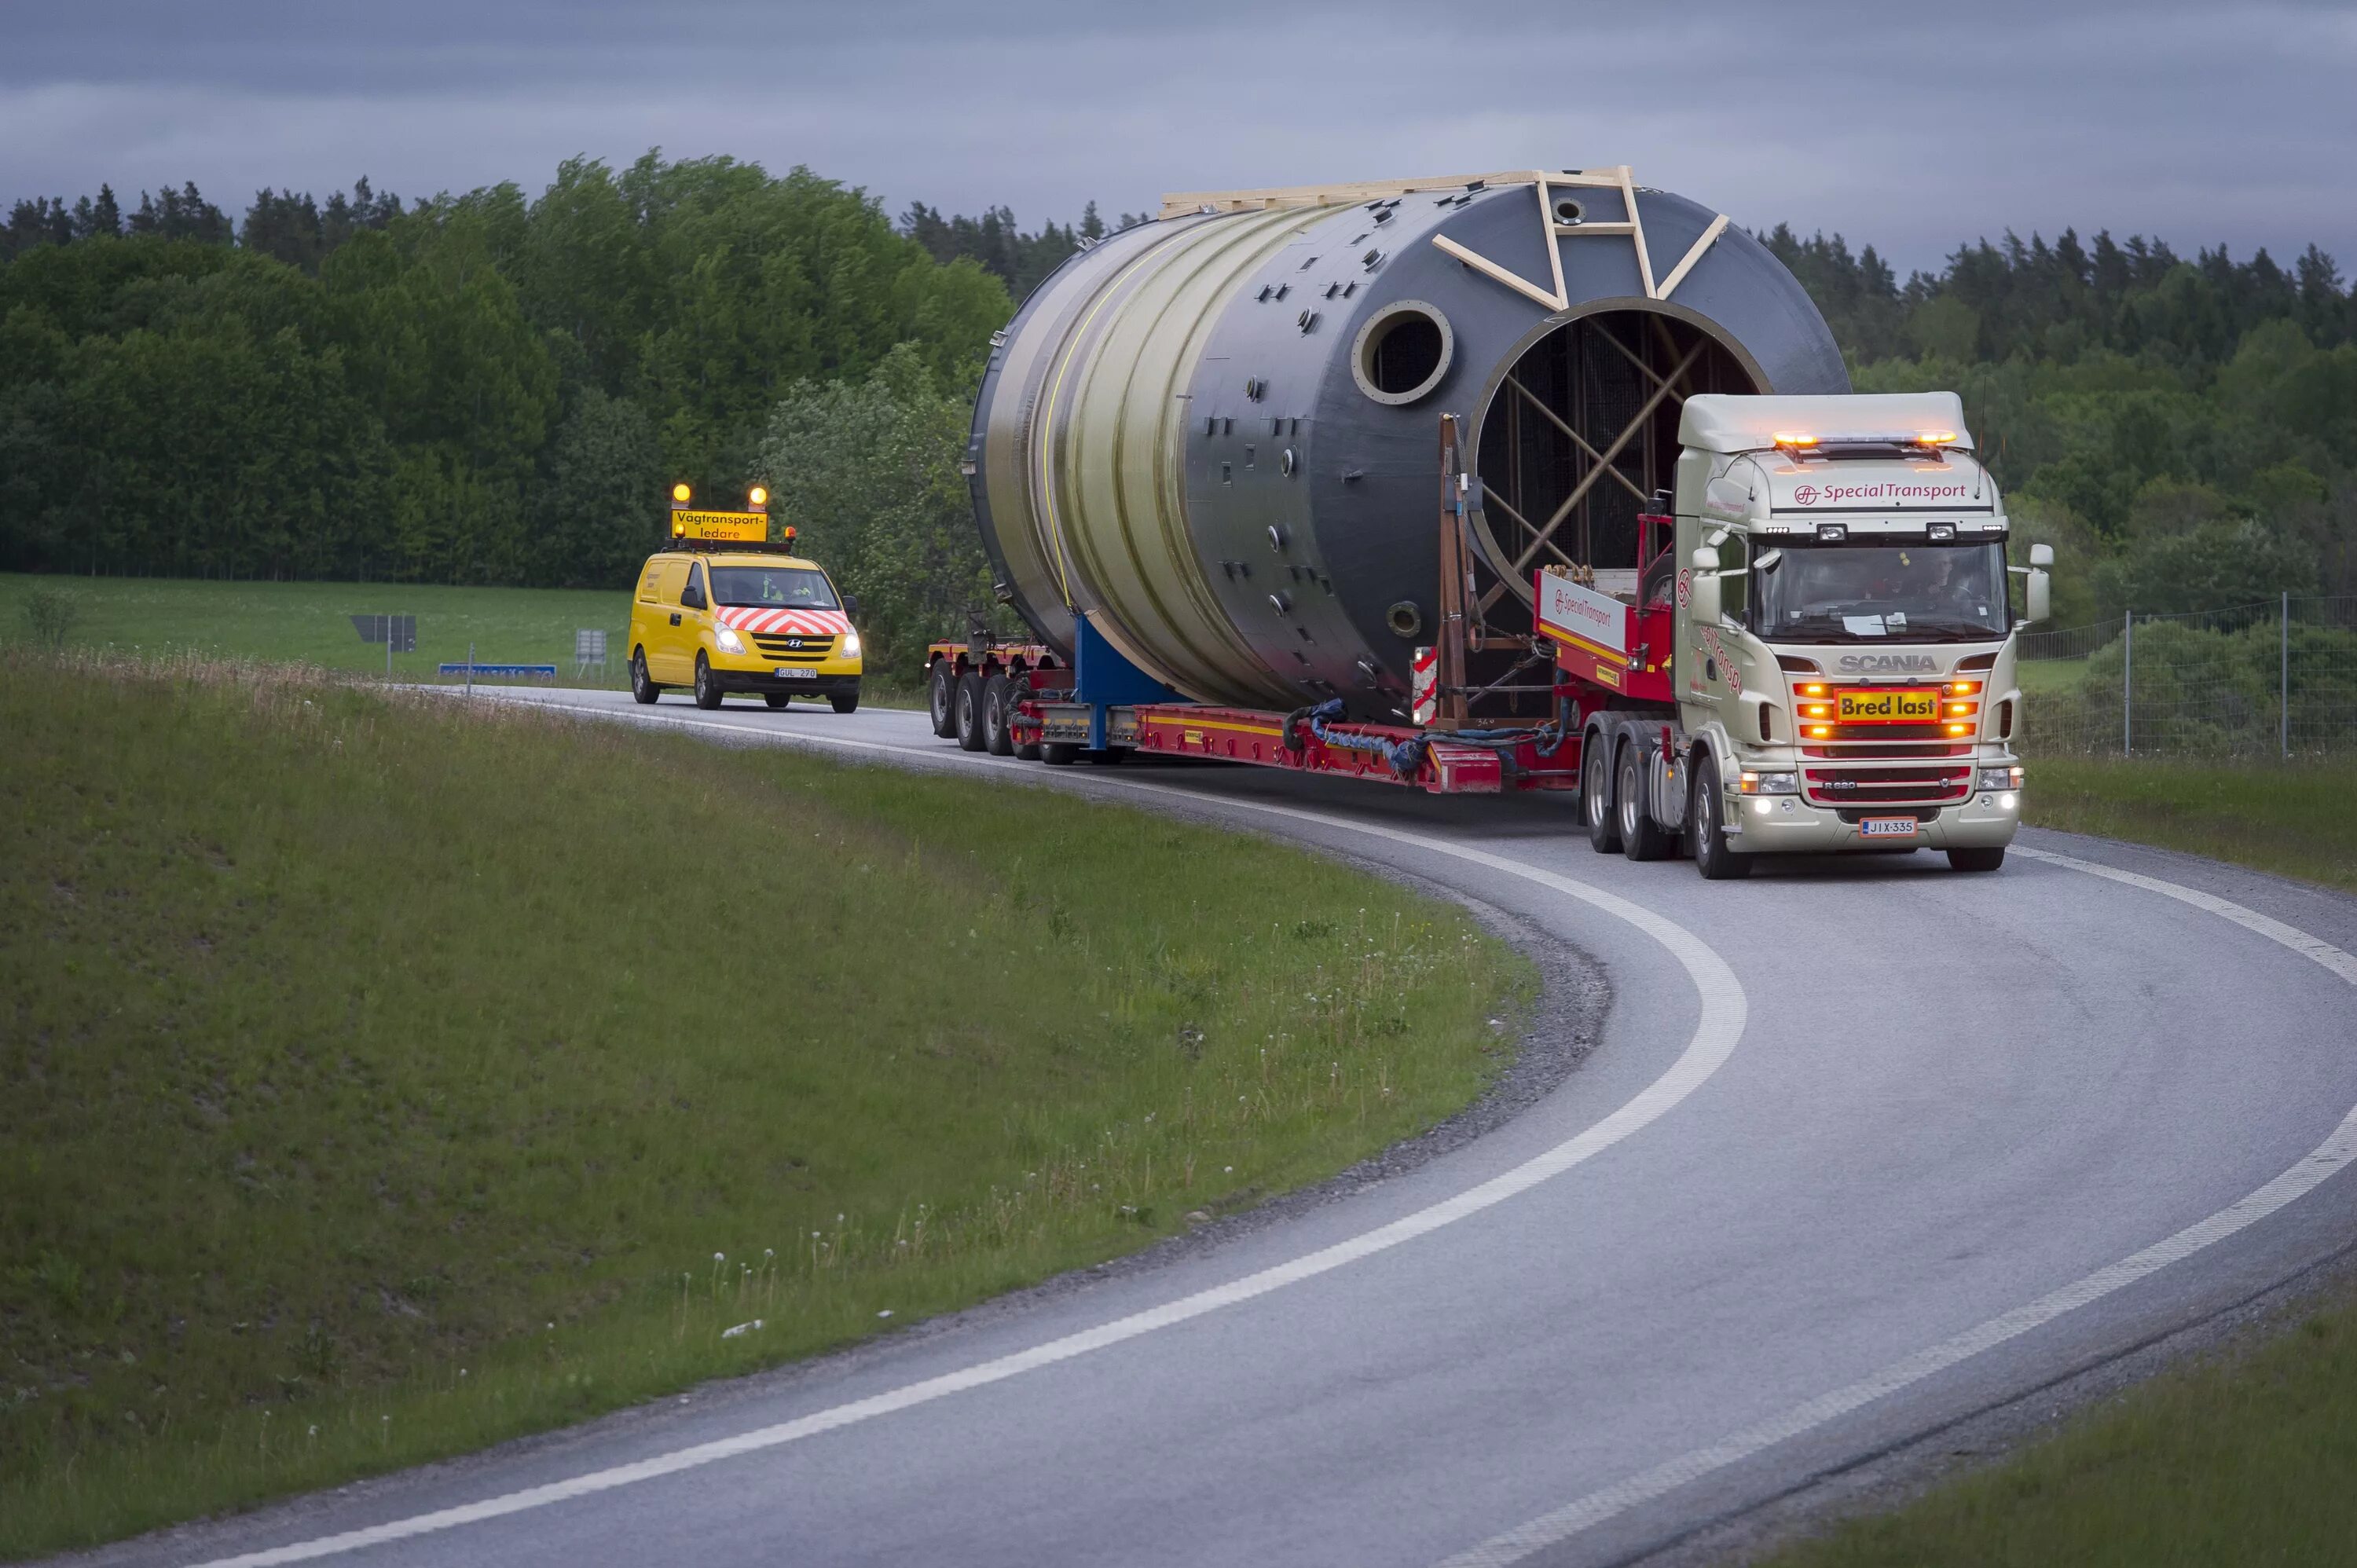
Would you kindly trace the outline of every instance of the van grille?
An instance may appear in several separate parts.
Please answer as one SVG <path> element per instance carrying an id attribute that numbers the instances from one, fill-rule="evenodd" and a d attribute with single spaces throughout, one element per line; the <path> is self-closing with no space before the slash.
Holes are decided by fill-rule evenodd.
<path id="1" fill-rule="evenodd" d="M 831 654 L 836 640 L 834 637 L 779 634 L 753 634 L 751 640 L 757 651 L 765 657 L 785 663 L 814 663 L 822 661 Z"/>

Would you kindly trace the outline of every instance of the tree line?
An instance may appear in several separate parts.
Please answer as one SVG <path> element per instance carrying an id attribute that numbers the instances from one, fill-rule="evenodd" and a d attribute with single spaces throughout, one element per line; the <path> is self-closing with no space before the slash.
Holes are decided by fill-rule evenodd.
<path id="1" fill-rule="evenodd" d="M 363 181 L 328 197 L 264 188 L 235 222 L 190 184 L 154 193 L 16 201 L 0 235 L 0 568 L 205 576 L 334 578 L 600 586 L 624 582 L 662 530 L 661 491 L 677 477 L 724 500 L 759 478 L 862 601 L 878 654 L 889 660 L 987 600 L 987 575 L 955 469 L 986 344 L 1019 298 L 1079 247 L 1144 215 L 1020 227 L 1005 206 L 967 218 L 916 203 L 893 220 L 875 199 L 799 167 L 781 177 L 725 157 L 672 162 L 652 152 L 625 167 L 570 159 L 536 196 L 511 183 L 406 202 Z M 1818 300 L 1865 391 L 1955 387 L 2029 538 L 2057 544 L 2061 618 L 2214 604 L 2280 591 L 2357 593 L 2357 306 L 2331 258 L 2312 247 L 2291 265 L 2104 235 L 1975 242 L 1902 282 L 1876 252 L 1779 227 L 1760 235 Z"/>
<path id="2" fill-rule="evenodd" d="M 2066 624 L 2146 611 L 2167 613 L 2298 595 L 2357 593 L 2357 301 L 2331 257 L 2312 244 L 2287 269 L 2263 250 L 2237 263 L 2222 246 L 2183 257 L 2160 240 L 2014 236 L 1959 247 L 1938 274 L 1917 272 L 1901 283 L 1870 245 L 1854 255 L 1841 236 L 1800 238 L 1781 225 L 1760 237 L 1797 275 L 1829 319 L 1860 391 L 1958 390 L 1970 426 L 2007 494 L 2018 540 L 2053 542 L 2058 552 L 2057 620 Z"/>

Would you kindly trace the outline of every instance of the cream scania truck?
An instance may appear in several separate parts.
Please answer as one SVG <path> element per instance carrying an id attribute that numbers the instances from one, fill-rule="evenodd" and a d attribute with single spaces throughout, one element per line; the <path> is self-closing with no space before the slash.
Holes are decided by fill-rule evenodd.
<path id="1" fill-rule="evenodd" d="M 1975 455 L 1954 393 L 1694 397 L 1684 403 L 1675 481 L 1674 542 L 1642 571 L 1633 604 L 1553 573 L 1539 582 L 1539 632 L 1554 639 L 1566 671 L 1629 693 L 1585 718 L 1581 788 L 1589 837 L 1596 849 L 1651 860 L 1689 848 L 1704 876 L 1746 875 L 1760 855 L 1922 848 L 1943 850 L 1958 871 L 1996 870 L 2018 824 L 2022 782 L 2016 632 L 2048 614 L 2050 549 L 2033 545 L 2018 616 L 2009 603 L 2007 518 L 1996 486 Z"/>

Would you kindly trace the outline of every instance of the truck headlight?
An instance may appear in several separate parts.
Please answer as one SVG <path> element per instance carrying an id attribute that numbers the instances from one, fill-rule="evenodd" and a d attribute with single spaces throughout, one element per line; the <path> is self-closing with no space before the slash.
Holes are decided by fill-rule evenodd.
<path id="1" fill-rule="evenodd" d="M 723 626 L 716 631 L 716 642 L 721 651 L 733 655 L 742 655 L 745 651 L 744 644 L 734 628 Z"/>
<path id="2" fill-rule="evenodd" d="M 861 639 L 856 630 L 848 630 L 844 638 L 841 650 L 844 657 L 856 659 L 863 656 Z"/>
<path id="3" fill-rule="evenodd" d="M 1761 773 L 1744 771 L 1738 777 L 1738 790 L 1744 795 L 1789 795 L 1800 793 L 1797 774 L 1792 772 L 1774 772 Z"/>
<path id="4" fill-rule="evenodd" d="M 1979 770 L 1977 788 L 1982 790 L 2003 790 L 2019 789 L 2023 779 L 2023 769 L 2018 766 L 2013 767 L 1986 768 Z"/>

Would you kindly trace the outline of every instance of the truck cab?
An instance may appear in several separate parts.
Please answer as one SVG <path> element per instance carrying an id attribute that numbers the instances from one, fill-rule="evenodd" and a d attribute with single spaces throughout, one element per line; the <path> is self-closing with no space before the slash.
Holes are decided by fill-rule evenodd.
<path id="1" fill-rule="evenodd" d="M 1698 394 L 1684 405 L 1672 543 L 1645 573 L 1630 624 L 1651 628 L 1643 671 L 1664 681 L 1643 701 L 1613 702 L 1589 719 L 1585 743 L 1608 752 L 1613 766 L 1583 770 L 1591 842 L 1645 859 L 1668 854 L 1683 839 L 1706 877 L 1742 876 L 1760 854 L 1942 849 L 1959 871 L 1996 870 L 2018 827 L 2023 782 L 2015 645 L 2019 627 L 2046 615 L 2048 552 L 2034 550 L 2019 615 L 2009 596 L 2008 523 L 1996 485 L 1975 456 L 1957 396 L 1944 393 L 1777 397 Z"/>

